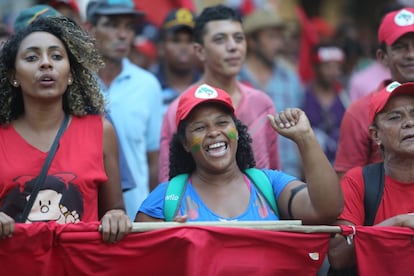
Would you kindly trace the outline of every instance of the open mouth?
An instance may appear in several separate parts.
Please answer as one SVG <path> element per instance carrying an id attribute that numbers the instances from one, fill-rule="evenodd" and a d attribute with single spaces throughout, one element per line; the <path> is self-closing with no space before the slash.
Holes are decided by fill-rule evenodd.
<path id="1" fill-rule="evenodd" d="M 210 155 L 215 156 L 220 156 L 224 154 L 227 151 L 228 145 L 226 142 L 218 142 L 213 144 L 212 144 L 206 147 L 205 149 Z"/>
<path id="2" fill-rule="evenodd" d="M 44 75 L 39 78 L 40 83 L 45 84 L 50 84 L 55 82 L 55 78 L 52 76 L 48 75 Z"/>

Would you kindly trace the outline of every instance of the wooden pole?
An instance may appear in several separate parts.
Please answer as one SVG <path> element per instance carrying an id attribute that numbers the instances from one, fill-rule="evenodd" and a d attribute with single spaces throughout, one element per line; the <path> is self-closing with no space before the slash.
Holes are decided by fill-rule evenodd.
<path id="1" fill-rule="evenodd" d="M 162 229 L 164 228 L 177 227 L 206 226 L 223 227 L 242 228 L 259 229 L 263 230 L 296 232 L 309 233 L 340 233 L 342 229 L 338 226 L 316 225 L 312 226 L 302 225 L 300 220 L 282 220 L 280 221 L 240 221 L 218 222 L 189 222 L 185 223 L 171 222 L 137 222 L 133 224 L 132 232 L 143 232 Z"/>

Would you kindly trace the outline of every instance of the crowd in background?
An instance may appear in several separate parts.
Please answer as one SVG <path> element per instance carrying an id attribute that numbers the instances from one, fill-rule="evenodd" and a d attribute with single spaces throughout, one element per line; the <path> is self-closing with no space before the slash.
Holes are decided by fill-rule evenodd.
<path id="1" fill-rule="evenodd" d="M 165 221 L 165 190 L 175 177 L 187 173 L 184 202 L 178 215 L 167 219 L 184 222 L 188 220 L 216 220 L 299 219 L 308 224 L 373 225 L 365 223 L 360 189 L 364 189 L 365 165 L 379 162 L 376 175 L 386 176 L 386 188 L 374 225 L 414 227 L 412 204 L 405 195 L 413 189 L 411 146 L 414 111 L 412 61 L 414 57 L 414 11 L 407 2 L 389 1 L 375 7 L 371 34 L 349 17 L 343 16 L 335 24 L 320 16 L 309 16 L 303 6 L 296 2 L 287 9 L 280 1 L 204 1 L 201 9 L 198 1 L 182 0 L 170 6 L 167 1 L 140 7 L 130 0 L 43 0 L 4 16 L 0 28 L 0 51 L 3 62 L 1 83 L 4 87 L 2 96 L 11 98 L 0 102 L 13 105 L 13 99 L 23 95 L 23 107 L 15 117 L 2 110 L 6 117 L 2 131 L 8 135 L 14 128 L 36 148 L 36 141 L 44 153 L 49 151 L 43 140 L 32 134 L 30 123 L 38 124 L 41 120 L 27 120 L 26 113 L 37 106 L 42 111 L 49 101 L 37 105 L 37 85 L 27 85 L 27 79 L 34 76 L 42 91 L 60 81 L 59 100 L 54 102 L 57 115 L 68 115 L 67 103 L 90 102 L 82 93 L 92 93 L 99 101 L 99 113 L 92 106 L 73 114 L 72 122 L 83 116 L 104 115 L 93 124 L 100 134 L 101 121 L 107 124 L 104 134 L 111 137 L 111 145 L 104 141 L 104 167 L 115 192 L 103 189 L 97 191 L 110 199 L 99 199 L 109 207 L 93 212 L 94 219 L 103 217 L 104 240 L 117 241 L 130 230 L 130 221 Z M 280 213 L 261 197 L 260 188 L 252 188 L 244 172 L 256 167 L 264 171 L 271 182 Z M 88 87 L 82 90 L 82 74 L 71 69 L 76 58 L 78 68 L 85 62 L 81 52 L 72 48 L 76 43 L 84 45 L 74 34 L 91 39 L 92 48 L 82 47 L 85 54 L 90 50 L 99 57 L 88 76 Z M 335 268 L 346 268 L 354 264 L 353 248 L 341 237 L 332 238 L 330 257 Z M 67 62 L 63 79 L 48 73 L 36 78 L 37 71 L 60 64 L 61 59 Z M 68 56 L 49 53 L 59 39 L 63 53 L 70 49 Z M 119 221 L 120 235 L 110 236 L 110 221 Z M 0 197 L 9 197 L 10 190 L 0 186 Z M 52 136 L 56 121 L 43 138 Z M 15 179 L 10 175 L 4 182 L 15 185 Z M 82 95 L 72 101 L 72 90 Z M 72 213 L 74 219 L 81 222 L 80 213 Z M 7 215 L 3 223 L 14 225 Z M 399 187 L 401 181 L 405 185 L 393 192 L 390 187 Z M 35 45 L 22 49 L 27 41 Z M 243 214 L 247 203 L 251 213 Z M 249 202 L 251 192 L 258 198 Z M 25 56 L 20 51 L 36 52 Z M 58 213 L 63 212 L 61 206 L 55 206 Z M 0 216 L 7 213 L 2 205 Z M 400 139 L 403 146 L 395 145 Z M 50 120 L 47 113 L 43 120 Z M 12 234 L 12 227 L 5 234 Z"/>
<path id="2" fill-rule="evenodd" d="M 389 70 L 376 60 L 375 51 L 378 47 L 375 37 L 375 27 L 372 31 L 374 39 L 364 37 L 355 21 L 344 15 L 334 24 L 320 16 L 308 16 L 300 3 L 284 6 L 281 1 L 264 1 L 202 1 L 205 6 L 223 2 L 237 11 L 242 17 L 247 46 L 246 59 L 237 76 L 237 80 L 243 85 L 265 92 L 270 98 L 276 111 L 291 107 L 299 107 L 305 111 L 315 132 L 319 142 L 332 165 L 335 161 L 341 122 L 346 110 L 351 103 L 375 90 L 382 81 L 390 76 Z M 156 12 L 145 6 L 135 7 L 140 16 L 138 21 L 133 21 L 134 37 L 130 42 L 127 56 L 132 63 L 139 66 L 143 77 L 148 72 L 157 79 L 143 82 L 148 89 L 140 87 L 148 94 L 157 94 L 158 88 L 150 88 L 149 84 L 156 80 L 160 86 L 162 105 L 150 107 L 150 114 L 145 115 L 152 119 L 152 131 L 155 136 L 142 138 L 153 146 L 142 150 L 142 160 L 150 165 L 140 173 L 145 175 L 143 182 L 151 181 L 150 190 L 158 183 L 168 180 L 168 140 L 164 139 L 168 119 L 165 119 L 160 133 L 155 133 L 170 105 L 180 94 L 201 78 L 205 67 L 194 52 L 193 41 L 194 20 L 201 5 L 196 1 L 179 1 L 173 5 L 166 1 Z M 280 160 L 262 163 L 262 156 L 255 156 L 260 166 L 281 169 L 290 174 L 303 179 L 303 170 L 296 144 L 280 135 L 276 141 Z M 95 28 L 91 28 L 91 20 L 86 10 L 86 4 L 90 1 L 64 0 L 43 0 L 33 4 L 49 5 L 60 13 L 73 19 L 81 26 L 89 31 L 95 32 Z M 0 43 L 15 31 L 18 11 L 2 17 L 4 24 L 0 25 Z M 377 27 L 383 14 L 402 5 L 394 0 L 375 7 L 372 26 Z M 128 143 L 123 143 L 122 131 L 118 130 L 121 155 L 120 159 L 121 171 L 131 163 L 130 156 L 122 157 L 135 149 L 124 149 Z M 100 76 L 104 89 L 104 94 L 110 94 L 110 89 L 114 90 L 113 78 L 101 72 Z M 130 169 L 122 179 L 134 178 L 138 179 Z M 104 71 L 112 73 L 109 64 Z M 159 165 L 151 167 L 158 159 L 159 152 Z M 149 191 L 145 189 L 139 193 L 146 195 Z M 123 187 L 126 192 L 134 185 Z M 160 151 L 158 151 L 158 142 L 160 138 Z M 126 119 L 120 115 L 119 121 Z M 157 170 L 158 180 L 154 175 Z M 151 153 L 157 152 L 155 157 Z"/>

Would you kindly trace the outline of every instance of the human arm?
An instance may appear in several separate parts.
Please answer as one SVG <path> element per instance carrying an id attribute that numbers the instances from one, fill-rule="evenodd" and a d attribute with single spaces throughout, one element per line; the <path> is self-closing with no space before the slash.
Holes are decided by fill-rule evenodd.
<path id="1" fill-rule="evenodd" d="M 340 234 L 336 234 L 329 242 L 329 248 L 328 255 L 329 261 L 332 267 L 338 270 L 350 267 L 356 263 L 354 243 L 349 244 L 344 236 Z M 408 214 L 401 214 L 385 220 L 373 226 L 393 226 L 408 227 L 414 229 L 414 213 L 410 213 Z M 354 225 L 348 221 L 338 220 L 337 225 Z"/>
<path id="2" fill-rule="evenodd" d="M 288 211 L 289 207 L 289 201 L 291 201 L 291 207 L 293 218 L 302 220 L 306 224 L 329 224 L 333 222 L 341 212 L 343 207 L 343 198 L 338 179 L 335 172 L 321 148 L 313 132 L 308 119 L 303 111 L 297 108 L 290 108 L 276 114 L 276 116 L 269 115 L 269 120 L 273 128 L 280 134 L 294 141 L 298 147 L 302 160 L 304 173 L 307 183 L 307 188 L 301 190 L 290 200 L 292 194 L 292 190 L 302 184 L 300 181 L 293 181 L 287 185 L 280 195 L 278 200 L 278 204 L 281 208 L 282 217 L 291 218 Z"/>
<path id="3" fill-rule="evenodd" d="M 130 232 L 132 227 L 131 221 L 126 214 L 125 209 L 120 182 L 120 177 L 118 161 L 118 157 L 117 142 L 115 132 L 111 124 L 104 118 L 104 134 L 103 141 L 104 163 L 104 167 L 108 178 L 107 182 L 103 183 L 99 186 L 98 203 L 99 201 L 99 216 L 101 220 L 101 229 L 104 242 L 115 242 L 121 240 L 123 236 Z"/>
<path id="4" fill-rule="evenodd" d="M 376 225 L 377 226 L 393 226 L 408 227 L 414 229 L 414 213 L 409 213 L 407 214 L 401 214 L 387 219 Z"/>
<path id="5" fill-rule="evenodd" d="M 161 133 L 159 153 L 159 170 L 158 179 L 159 183 L 161 183 L 169 180 L 169 146 L 172 139 L 173 134 L 176 130 L 174 122 L 175 122 L 175 118 L 176 110 L 178 102 L 177 99 L 171 103 L 168 108 L 164 116 L 161 129 Z"/>
<path id="6" fill-rule="evenodd" d="M 151 152 L 147 152 L 147 157 L 149 172 L 149 191 L 152 191 L 158 184 L 159 161 L 159 151 L 149 151 Z"/>
<path id="7" fill-rule="evenodd" d="M 346 237 L 340 234 L 335 234 L 335 236 L 330 239 L 329 244 L 328 258 L 330 264 L 334 269 L 339 270 L 351 267 L 356 263 L 354 243 L 352 242 L 348 243 Z M 349 221 L 339 220 L 335 223 L 338 225 L 355 225 Z"/>
<path id="8" fill-rule="evenodd" d="M 138 212 L 135 218 L 135 222 L 164 222 L 166 221 L 162 219 L 158 219 L 147 215 L 147 214 L 140 212 Z M 174 222 L 178 222 L 183 223 L 187 221 L 187 216 L 177 216 L 174 218 Z"/>
<path id="9" fill-rule="evenodd" d="M 2 238 L 11 237 L 14 231 L 15 223 L 15 221 L 9 216 L 3 212 L 0 212 L 0 238 Z"/>

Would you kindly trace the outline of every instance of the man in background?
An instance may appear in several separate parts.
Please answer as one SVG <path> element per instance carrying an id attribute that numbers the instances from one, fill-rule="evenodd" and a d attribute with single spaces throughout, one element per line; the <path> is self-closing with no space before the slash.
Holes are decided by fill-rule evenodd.
<path id="1" fill-rule="evenodd" d="M 247 126 L 252 139 L 252 146 L 257 168 L 280 169 L 278 146 L 278 136 L 272 128 L 266 114 L 275 114 L 275 109 L 269 96 L 265 93 L 245 85 L 236 80 L 245 59 L 246 49 L 246 42 L 240 15 L 231 8 L 221 5 L 205 8 L 195 21 L 194 33 L 195 45 L 195 52 L 203 67 L 203 74 L 197 84 L 206 84 L 223 89 L 230 95 L 235 109 L 236 116 Z M 169 163 L 169 145 L 173 135 L 176 131 L 175 121 L 178 102 L 178 97 L 169 107 L 164 117 L 162 129 L 160 153 L 160 181 L 168 181 Z"/>
<path id="2" fill-rule="evenodd" d="M 160 29 L 158 48 L 159 61 L 158 68 L 155 73 L 162 86 L 163 92 L 163 115 L 170 103 L 174 100 L 187 88 L 198 80 L 199 76 L 197 65 L 198 64 L 193 45 L 193 40 L 194 16 L 188 9 L 180 8 L 171 11 L 166 17 Z"/>
<path id="3" fill-rule="evenodd" d="M 247 38 L 247 56 L 246 61 L 239 75 L 239 80 L 265 92 L 272 100 L 276 110 L 283 110 L 289 107 L 302 107 L 304 96 L 304 91 L 297 73 L 284 62 L 280 62 L 281 54 L 286 50 L 285 38 L 286 24 L 277 12 L 271 9 L 267 9 L 259 8 L 244 18 L 244 28 Z M 296 145 L 290 140 L 279 135 L 279 151 L 282 170 L 290 174 L 300 178 L 302 177 L 301 161 Z"/>
<path id="4" fill-rule="evenodd" d="M 98 0 L 89 2 L 87 8 L 87 22 L 86 27 L 95 38 L 97 42 L 97 46 L 104 59 L 105 65 L 98 73 L 102 91 L 107 101 L 107 111 L 108 117 L 113 124 L 117 134 L 119 147 L 121 181 L 124 193 L 124 198 L 128 215 L 133 220 L 141 203 L 146 197 L 151 189 L 158 185 L 158 163 L 160 131 L 162 117 L 161 112 L 161 87 L 156 78 L 149 72 L 133 64 L 126 58 L 135 35 L 135 27 L 138 19 L 144 17 L 143 13 L 135 9 L 133 3 L 129 0 Z"/>

